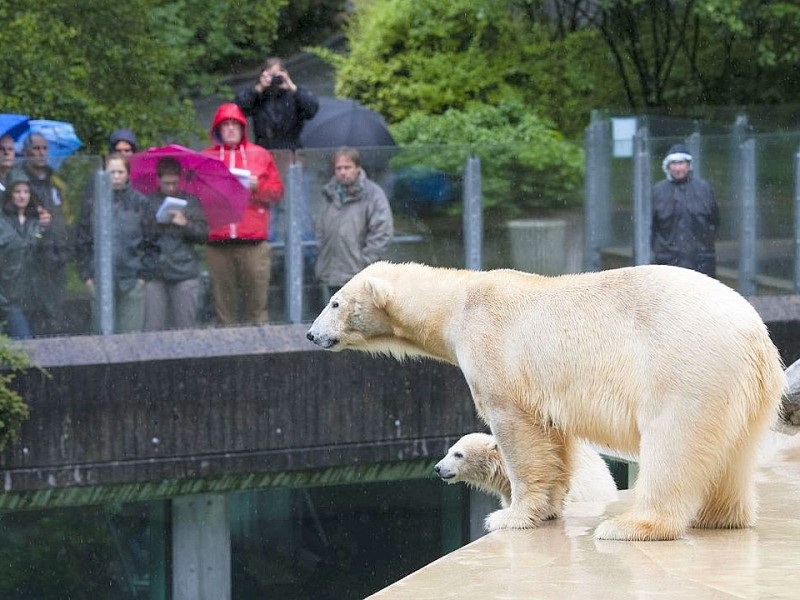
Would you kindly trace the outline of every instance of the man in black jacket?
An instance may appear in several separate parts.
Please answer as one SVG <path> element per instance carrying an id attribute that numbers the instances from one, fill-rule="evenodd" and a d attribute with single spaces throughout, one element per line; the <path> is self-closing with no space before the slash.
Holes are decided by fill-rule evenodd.
<path id="1" fill-rule="evenodd" d="M 652 192 L 653 215 L 652 226 L 652 245 L 655 263 L 679 266 L 699 271 L 712 277 L 716 277 L 716 260 L 715 241 L 719 223 L 719 211 L 711 186 L 704 180 L 692 173 L 692 156 L 685 145 L 679 144 L 670 148 L 662 164 L 666 179 L 656 184 Z"/>
<path id="2" fill-rule="evenodd" d="M 280 58 L 272 57 L 265 62 L 258 80 L 254 85 L 241 90 L 236 94 L 235 101 L 246 115 L 253 118 L 255 142 L 270 151 L 283 150 L 296 150 L 302 146 L 299 137 L 305 121 L 314 117 L 319 107 L 317 99 L 307 90 L 296 85 L 285 68 Z"/>

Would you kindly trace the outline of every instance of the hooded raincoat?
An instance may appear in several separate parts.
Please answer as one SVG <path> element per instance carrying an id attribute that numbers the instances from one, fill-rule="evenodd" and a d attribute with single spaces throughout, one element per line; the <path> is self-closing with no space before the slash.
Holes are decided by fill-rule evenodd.
<path id="1" fill-rule="evenodd" d="M 270 204 L 277 204 L 283 196 L 284 188 L 279 172 L 271 154 L 259 145 L 248 142 L 247 135 L 247 121 L 240 108 L 234 102 L 219 106 L 212 122 L 210 133 L 213 145 L 207 148 L 203 152 L 220 160 L 230 168 L 246 169 L 258 178 L 258 187 L 251 192 L 250 201 L 240 222 L 223 225 L 211 230 L 209 234 L 209 243 L 222 243 L 240 240 L 245 241 L 261 241 L 267 239 L 269 227 L 269 212 Z M 221 143 L 217 130 L 220 124 L 227 119 L 234 119 L 242 124 L 243 134 L 242 140 L 236 147 L 227 147 Z"/>
<path id="2" fill-rule="evenodd" d="M 16 210 L 12 203 L 12 193 L 15 185 L 22 182 L 31 184 L 27 175 L 19 171 L 12 171 L 7 183 L 7 190 L 0 195 L 2 210 L 0 210 L 0 318 L 6 320 L 11 310 L 29 310 L 37 293 L 35 275 L 41 260 L 40 250 L 43 230 L 40 226 L 34 197 L 26 210 L 27 218 L 24 223 L 20 223 Z"/>
<path id="3" fill-rule="evenodd" d="M 691 170 L 685 179 L 676 182 L 669 174 L 667 158 L 663 166 L 668 178 L 656 184 L 652 191 L 653 218 L 652 223 L 652 245 L 655 263 L 684 267 L 704 273 L 712 277 L 716 277 L 716 258 L 715 241 L 720 219 L 718 206 L 711 187 L 706 181 L 694 175 Z M 679 145 L 671 147 L 667 157 L 674 156 L 691 163 L 691 156 L 685 146 Z"/>

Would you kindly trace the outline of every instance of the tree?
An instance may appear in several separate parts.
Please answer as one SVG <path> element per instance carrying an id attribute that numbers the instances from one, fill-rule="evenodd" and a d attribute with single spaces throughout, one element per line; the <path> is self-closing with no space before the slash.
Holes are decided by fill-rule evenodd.
<path id="1" fill-rule="evenodd" d="M 800 88 L 800 81 L 794 68 L 800 55 L 800 8 L 796 3 L 767 0 L 648 0 L 554 0 L 552 15 L 555 28 L 561 38 L 566 39 L 578 31 L 589 29 L 599 32 L 613 59 L 618 84 L 624 91 L 628 106 L 633 109 L 704 104 L 744 104 L 794 101 Z"/>
<path id="2" fill-rule="evenodd" d="M 135 130 L 143 146 L 176 140 L 186 142 L 199 132 L 190 94 L 219 80 L 216 70 L 226 70 L 232 62 L 263 57 L 275 39 L 279 12 L 288 0 L 267 0 L 253 3 L 225 0 L 211 4 L 200 0 L 128 0 L 123 3 L 110 3 L 97 0 L 52 0 L 42 3 L 8 0 L 0 5 L 0 40 L 5 54 L 0 66 L 0 78 L 4 83 L 0 110 L 72 122 L 90 152 L 103 151 L 108 132 L 123 125 Z"/>
<path id="3" fill-rule="evenodd" d="M 587 30 L 565 39 L 555 39 L 548 24 L 531 20 L 515 3 L 486 0 L 454 0 L 450 2 L 431 0 L 377 0 L 361 6 L 347 29 L 350 52 L 343 56 L 322 52 L 337 68 L 337 94 L 357 99 L 382 113 L 393 124 L 417 112 L 434 115 L 450 109 L 462 109 L 473 103 L 495 104 L 515 98 L 553 123 L 569 136 L 579 135 L 588 119 L 595 88 L 606 72 L 604 56 L 594 50 L 600 44 L 595 32 Z"/>

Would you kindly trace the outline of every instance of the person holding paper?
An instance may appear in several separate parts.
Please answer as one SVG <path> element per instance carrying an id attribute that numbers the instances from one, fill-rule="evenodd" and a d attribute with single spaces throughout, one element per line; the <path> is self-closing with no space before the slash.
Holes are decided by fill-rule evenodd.
<path id="1" fill-rule="evenodd" d="M 201 260 L 196 245 L 205 243 L 210 229 L 198 198 L 183 192 L 180 187 L 182 170 L 181 164 L 174 156 L 161 157 L 155 167 L 160 189 L 148 198 L 149 206 L 145 216 L 145 233 L 146 249 L 144 261 L 144 274 L 146 282 L 144 331 L 191 328 L 196 326 L 200 297 Z"/>
<path id="2" fill-rule="evenodd" d="M 145 248 L 143 230 L 143 222 L 148 200 L 132 187 L 129 180 L 129 162 L 127 157 L 118 153 L 112 153 L 106 158 L 105 168 L 110 176 L 113 193 L 112 209 L 113 221 L 113 271 L 115 315 L 114 328 L 115 333 L 141 331 L 144 323 L 144 295 L 143 260 Z M 95 293 L 94 266 L 93 194 L 85 197 L 77 230 L 75 252 L 79 276 L 91 293 Z"/>
<path id="3" fill-rule="evenodd" d="M 230 168 L 249 170 L 250 201 L 240 221 L 215 228 L 210 231 L 206 254 L 206 261 L 209 272 L 217 322 L 221 325 L 239 323 L 262 324 L 267 322 L 267 300 L 271 263 L 271 251 L 267 241 L 271 207 L 279 202 L 283 195 L 284 187 L 271 153 L 263 148 L 248 141 L 246 131 L 247 121 L 240 108 L 234 102 L 220 105 L 209 128 L 213 145 L 205 149 L 204 153 L 217 158 Z"/>

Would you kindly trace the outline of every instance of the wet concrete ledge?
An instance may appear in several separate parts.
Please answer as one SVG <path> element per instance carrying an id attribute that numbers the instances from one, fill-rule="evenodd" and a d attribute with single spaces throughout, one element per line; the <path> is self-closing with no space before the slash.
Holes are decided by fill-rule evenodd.
<path id="1" fill-rule="evenodd" d="M 19 343 L 37 364 L 46 367 L 180 359 L 295 352 L 322 352 L 304 337 L 309 324 L 282 324 L 247 327 L 213 328 L 176 331 L 121 334 L 109 336 L 82 336 L 40 339 Z M 787 365 L 800 358 L 800 294 L 754 296 L 748 299 L 767 324 L 774 341 L 780 350 Z"/>
<path id="2" fill-rule="evenodd" d="M 292 324 L 244 327 L 212 328 L 172 331 L 119 334 L 104 336 L 91 335 L 48 338 L 17 342 L 19 346 L 25 349 L 35 363 L 43 367 L 69 366 L 162 360 L 175 360 L 187 358 L 204 358 L 273 353 L 322 351 L 305 338 L 309 324 Z"/>

